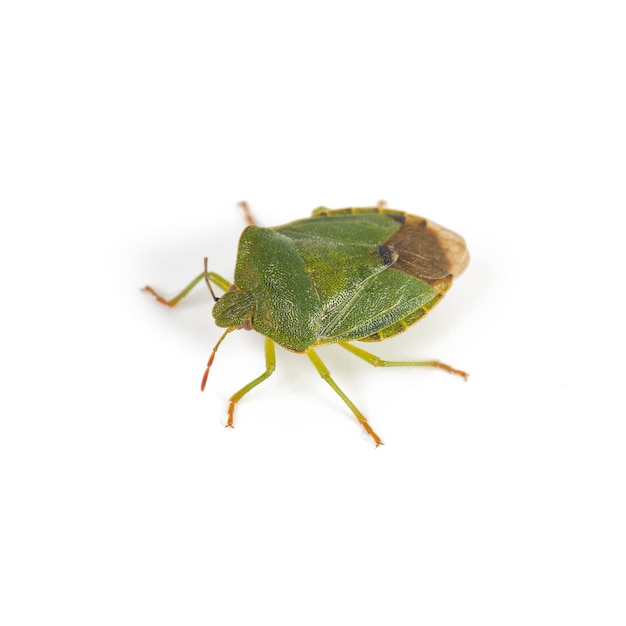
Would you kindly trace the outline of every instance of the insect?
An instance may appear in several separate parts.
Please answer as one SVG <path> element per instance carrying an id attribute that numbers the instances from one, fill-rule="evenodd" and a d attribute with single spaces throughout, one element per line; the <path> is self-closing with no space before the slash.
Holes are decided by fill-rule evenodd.
<path id="1" fill-rule="evenodd" d="M 162 304 L 173 307 L 201 282 L 205 282 L 215 302 L 213 316 L 218 326 L 226 329 L 211 352 L 201 384 L 203 391 L 216 353 L 224 338 L 235 329 L 255 330 L 265 336 L 265 371 L 230 397 L 227 426 L 233 427 L 235 405 L 246 395 L 275 371 L 275 343 L 291 351 L 307 355 L 320 375 L 345 402 L 378 447 L 382 442 L 365 417 L 336 383 L 317 353 L 317 347 L 335 343 L 375 367 L 426 366 L 438 368 L 467 379 L 466 373 L 439 361 L 387 361 L 354 345 L 352 341 L 375 342 L 397 335 L 426 315 L 440 300 L 469 262 L 469 254 L 462 237 L 424 218 L 388 208 L 381 202 L 375 207 L 330 210 L 324 207 L 314 210 L 311 217 L 270 228 L 256 226 L 246 202 L 241 202 L 249 224 L 240 237 L 233 284 L 208 269 L 205 257 L 203 271 L 172 299 L 165 299 L 149 286 L 144 287 Z M 211 282 L 225 292 L 220 298 L 215 296 Z"/>

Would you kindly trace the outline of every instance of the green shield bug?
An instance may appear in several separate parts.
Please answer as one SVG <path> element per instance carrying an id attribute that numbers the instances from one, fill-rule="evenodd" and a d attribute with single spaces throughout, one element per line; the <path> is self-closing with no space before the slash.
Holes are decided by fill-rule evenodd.
<path id="1" fill-rule="evenodd" d="M 315 350 L 320 346 L 335 343 L 374 366 L 431 366 L 467 378 L 467 374 L 438 361 L 387 361 L 353 345 L 352 341 L 375 342 L 394 336 L 421 319 L 442 297 L 469 263 L 469 255 L 464 241 L 459 235 L 421 217 L 386 208 L 383 202 L 373 208 L 315 209 L 311 217 L 272 228 L 255 226 L 247 204 L 242 202 L 249 225 L 241 234 L 233 284 L 208 269 L 206 258 L 204 270 L 174 298 L 167 300 L 150 287 L 145 287 L 160 303 L 173 307 L 204 279 L 215 301 L 213 315 L 218 326 L 226 329 L 212 350 L 201 384 L 203 390 L 218 347 L 229 333 L 237 329 L 255 330 L 265 336 L 266 369 L 263 373 L 232 395 L 229 402 L 227 426 L 233 426 L 235 404 L 275 371 L 275 343 L 291 351 L 307 355 L 321 376 L 343 400 L 378 446 L 382 442 L 365 417 L 338 386 Z M 211 282 L 225 292 L 219 299 L 214 295 Z"/>

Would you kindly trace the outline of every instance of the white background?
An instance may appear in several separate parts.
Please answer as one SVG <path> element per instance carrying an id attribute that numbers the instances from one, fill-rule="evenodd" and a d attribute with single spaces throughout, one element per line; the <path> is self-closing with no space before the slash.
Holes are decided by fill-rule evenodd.
<path id="1" fill-rule="evenodd" d="M 624 319 L 625 24 L 618 2 L 154 2 L 117 2 L 6 2 L 0 12 L 2 271 L 0 434 L 0 621 L 4 624 L 550 624 L 625 624 L 626 618 Z M 217 337 L 208 294 L 202 286 L 176 311 L 161 307 L 139 289 L 148 282 L 172 295 L 200 271 L 206 254 L 212 269 L 231 279 L 243 218 L 235 203 L 248 199 L 260 224 L 273 225 L 308 216 L 313 207 L 369 206 L 382 198 L 392 207 L 426 216 L 464 235 L 473 254 L 469 268 L 433 314 L 400 337 L 369 348 L 390 359 L 439 358 L 470 372 L 469 382 L 433 370 L 376 370 L 334 346 L 319 350 L 336 379 L 367 416 L 386 444 L 376 450 L 350 413 L 304 357 L 278 350 L 278 372 L 239 404 L 234 431 L 223 427 L 228 396 L 263 370 L 263 339 L 254 333 L 233 333 L 219 350 L 205 394 L 198 392 L 204 366 Z"/>

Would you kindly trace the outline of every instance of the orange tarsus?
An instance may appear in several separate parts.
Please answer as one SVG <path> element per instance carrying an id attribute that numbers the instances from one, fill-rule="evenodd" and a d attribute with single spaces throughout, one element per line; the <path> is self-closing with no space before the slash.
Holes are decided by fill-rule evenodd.
<path id="1" fill-rule="evenodd" d="M 434 365 L 437 367 L 452 374 L 457 375 L 461 377 L 466 381 L 468 380 L 469 374 L 461 370 L 456 369 L 444 363 L 435 360 Z"/>
<path id="2" fill-rule="evenodd" d="M 151 294 L 155 297 L 158 302 L 166 306 L 171 307 L 173 306 L 170 302 L 158 294 L 153 288 L 149 286 L 145 286 L 142 290 L 147 292 Z"/>
<path id="3" fill-rule="evenodd" d="M 225 427 L 235 428 L 234 427 L 233 423 L 234 419 L 234 413 L 235 403 L 231 400 L 229 404 L 228 413 L 228 419 L 227 423 Z"/>
<path id="4" fill-rule="evenodd" d="M 379 447 L 380 445 L 384 445 L 382 441 L 378 435 L 376 434 L 367 421 L 361 423 L 364 427 L 367 433 L 371 436 L 375 443 L 376 447 Z"/>

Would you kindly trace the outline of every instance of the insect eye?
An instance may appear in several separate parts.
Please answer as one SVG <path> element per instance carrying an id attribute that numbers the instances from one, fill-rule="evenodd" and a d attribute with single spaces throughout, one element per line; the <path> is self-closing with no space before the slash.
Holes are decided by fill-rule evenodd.
<path id="1" fill-rule="evenodd" d="M 252 330 L 252 320 L 248 318 L 243 321 L 242 328 L 245 330 Z"/>

